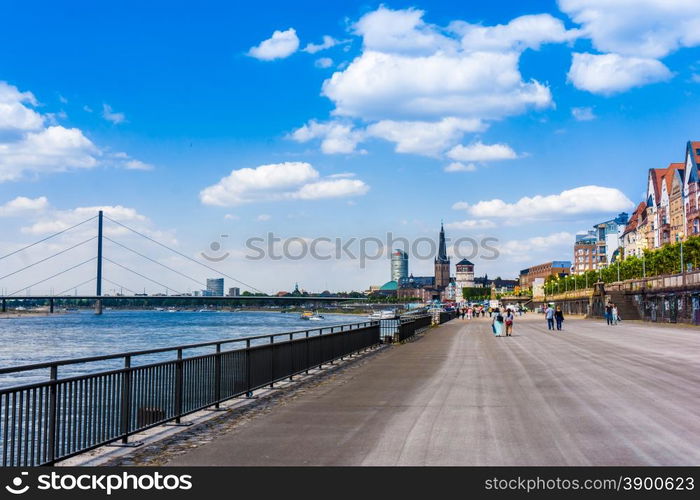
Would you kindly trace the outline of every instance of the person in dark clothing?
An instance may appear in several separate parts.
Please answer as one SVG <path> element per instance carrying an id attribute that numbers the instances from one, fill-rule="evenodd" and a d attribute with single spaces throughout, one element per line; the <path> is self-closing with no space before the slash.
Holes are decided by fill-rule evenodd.
<path id="1" fill-rule="evenodd" d="M 562 324 L 564 320 L 563 310 L 562 312 L 561 306 L 557 306 L 556 309 L 554 316 L 556 323 L 556 329 L 560 331 L 562 330 Z"/>
<path id="2" fill-rule="evenodd" d="M 612 310 L 613 307 L 611 303 L 607 303 L 605 307 L 605 316 L 608 325 L 612 325 L 613 323 Z"/>

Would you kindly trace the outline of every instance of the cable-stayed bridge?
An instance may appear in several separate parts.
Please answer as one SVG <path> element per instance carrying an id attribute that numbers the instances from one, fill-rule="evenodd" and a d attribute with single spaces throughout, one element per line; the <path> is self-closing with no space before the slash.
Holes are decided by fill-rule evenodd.
<path id="1" fill-rule="evenodd" d="M 49 311 L 53 312 L 55 304 L 63 302 L 93 301 L 97 313 L 101 313 L 104 303 L 116 303 L 130 301 L 155 304 L 182 303 L 207 304 L 227 304 L 244 301 L 273 302 L 290 304 L 358 300 L 344 297 L 322 296 L 269 296 L 256 287 L 194 258 L 153 237 L 123 223 L 100 211 L 95 215 L 0 256 L 0 293 L 1 311 L 6 312 L 9 303 L 31 300 L 48 302 Z M 206 282 L 183 270 L 182 262 L 201 270 L 206 270 L 214 276 L 227 279 L 251 291 L 252 295 L 224 296 L 198 296 L 181 290 L 181 286 L 171 286 L 164 282 L 169 277 L 177 277 L 180 281 L 195 284 L 201 288 L 207 288 Z M 175 258 L 177 262 L 167 264 L 144 251 L 136 249 L 125 241 L 118 240 L 115 234 L 127 234 Z M 146 295 L 137 291 L 135 284 L 128 287 L 117 281 L 113 274 L 105 273 L 105 268 L 123 276 L 128 275 L 141 284 L 156 285 L 166 293 Z M 162 272 L 156 277 L 123 258 L 119 258 L 105 251 L 106 247 L 158 268 Z M 45 286 L 70 276 L 76 278 L 76 283 L 69 287 L 60 287 L 58 292 L 32 293 L 39 286 Z M 12 277 L 15 282 L 28 272 L 37 270 L 45 267 L 40 277 L 33 278 L 12 289 L 3 288 L 3 282 Z M 74 239 L 62 245 L 54 245 L 58 238 L 72 233 Z M 112 285 L 118 292 L 105 294 L 102 287 L 106 284 Z M 91 255 L 85 255 L 91 242 L 96 242 L 96 252 Z M 94 283 L 94 293 L 78 293 L 78 289 L 84 290 Z M 12 268 L 7 264 L 12 259 L 20 261 L 20 265 Z M 45 255 L 44 248 L 53 244 L 50 254 Z M 89 231 L 90 223 L 96 224 L 96 231 Z M 114 237 L 104 234 L 110 226 Z M 32 259 L 29 255 L 38 251 L 39 255 Z M 64 263 L 63 267 L 55 266 L 60 262 Z"/>

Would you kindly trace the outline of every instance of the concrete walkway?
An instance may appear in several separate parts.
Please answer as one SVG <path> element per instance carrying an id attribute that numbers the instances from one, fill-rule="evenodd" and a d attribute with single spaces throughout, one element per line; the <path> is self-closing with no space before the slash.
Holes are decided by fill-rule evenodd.
<path id="1" fill-rule="evenodd" d="M 516 319 L 514 338 L 495 338 L 490 332 L 489 319 L 455 320 L 429 332 L 418 341 L 389 349 L 362 366 L 317 387 L 300 397 L 170 461 L 168 465 L 700 465 L 700 329 L 629 324 L 607 327 L 603 322 L 568 319 L 563 332 L 548 332 L 540 315 Z"/>

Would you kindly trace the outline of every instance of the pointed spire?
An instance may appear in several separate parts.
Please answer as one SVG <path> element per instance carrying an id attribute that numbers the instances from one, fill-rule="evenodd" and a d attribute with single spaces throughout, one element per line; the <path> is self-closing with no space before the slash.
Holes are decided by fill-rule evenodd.
<path id="1" fill-rule="evenodd" d="M 439 238 L 439 248 L 437 260 L 442 262 L 447 261 L 447 255 L 445 238 L 444 227 L 441 219 L 441 228 Z"/>

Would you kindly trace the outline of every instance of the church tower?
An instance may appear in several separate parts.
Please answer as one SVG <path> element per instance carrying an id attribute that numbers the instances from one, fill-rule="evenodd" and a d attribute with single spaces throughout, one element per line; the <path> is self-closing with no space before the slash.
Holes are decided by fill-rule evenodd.
<path id="1" fill-rule="evenodd" d="M 439 242 L 438 255 L 434 262 L 435 270 L 435 287 L 439 289 L 444 289 L 449 285 L 450 279 L 450 261 L 447 255 L 444 228 L 441 222 L 441 228 L 439 236 Z"/>

